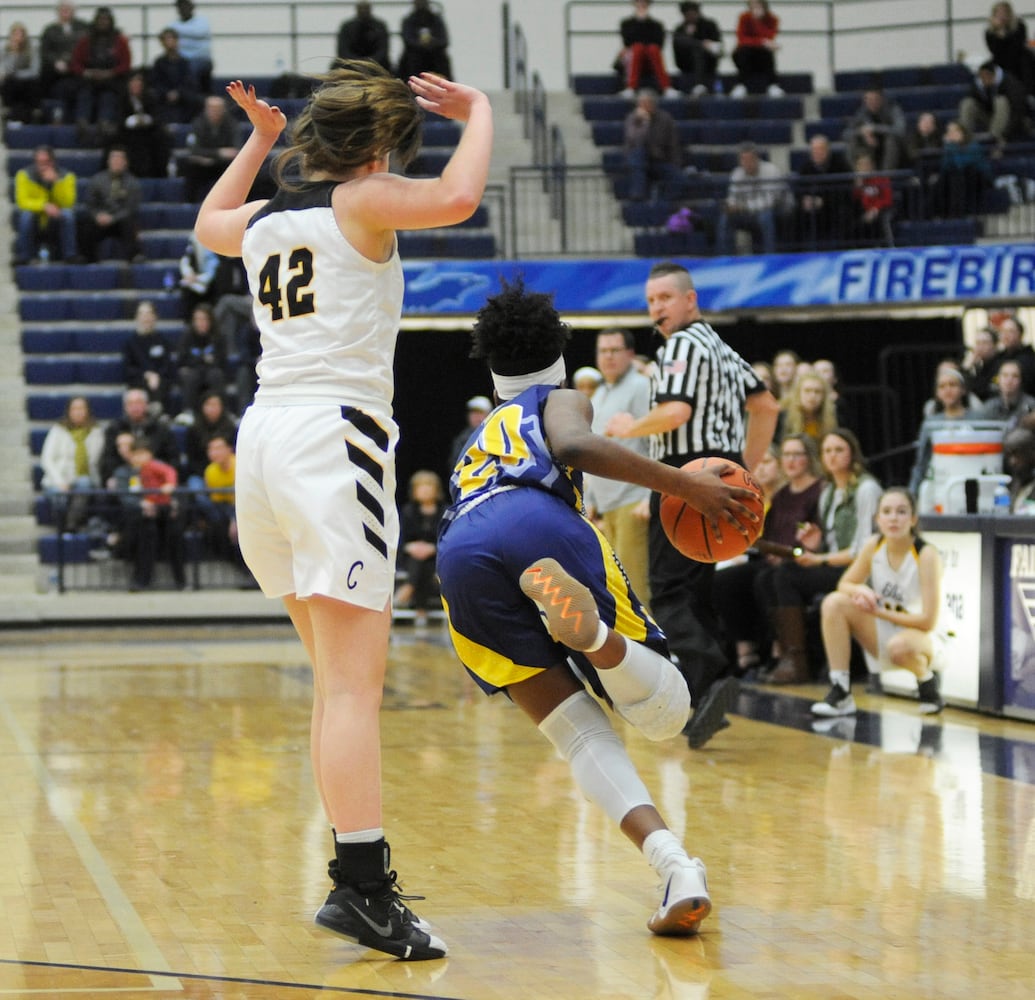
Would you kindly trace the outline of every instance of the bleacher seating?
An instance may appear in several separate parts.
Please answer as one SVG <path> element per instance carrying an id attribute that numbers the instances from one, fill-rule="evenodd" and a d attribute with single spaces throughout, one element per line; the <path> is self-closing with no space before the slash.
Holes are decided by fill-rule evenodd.
<path id="1" fill-rule="evenodd" d="M 844 151 L 842 136 L 848 119 L 862 103 L 862 90 L 878 84 L 903 108 L 910 126 L 923 110 L 934 113 L 942 129 L 956 114 L 959 103 L 969 87 L 970 73 L 965 65 L 949 64 L 842 72 L 836 75 L 835 92 L 812 99 L 820 117 L 806 117 L 802 94 L 812 94 L 811 80 L 781 76 L 780 81 L 788 96 L 780 98 L 756 97 L 738 100 L 717 96 L 660 99 L 659 105 L 675 118 L 685 150 L 685 187 L 680 197 L 635 204 L 626 201 L 627 184 L 622 149 L 624 119 L 635 102 L 618 94 L 621 84 L 616 74 L 585 74 L 572 77 L 572 88 L 581 101 L 582 113 L 618 200 L 624 223 L 631 229 L 637 255 L 714 252 L 706 235 L 715 228 L 716 201 L 723 197 L 728 176 L 737 163 L 736 145 L 751 140 L 764 150 L 786 149 L 792 180 L 810 154 L 804 144 L 818 134 L 826 134 L 836 150 Z M 982 220 L 933 220 L 925 217 L 925 201 L 918 189 L 901 192 L 894 234 L 895 244 L 929 245 L 943 236 L 962 243 L 974 242 L 983 232 Z M 992 160 L 994 176 L 1017 179 L 1023 195 L 1029 181 L 1035 187 L 1035 157 L 1031 149 L 1010 147 Z M 985 193 L 981 205 L 981 217 L 1007 212 L 1016 193 L 999 186 Z M 681 204 L 693 209 L 696 229 L 691 234 L 666 232 L 666 221 Z M 781 250 L 807 249 L 792 226 L 782 226 Z"/>

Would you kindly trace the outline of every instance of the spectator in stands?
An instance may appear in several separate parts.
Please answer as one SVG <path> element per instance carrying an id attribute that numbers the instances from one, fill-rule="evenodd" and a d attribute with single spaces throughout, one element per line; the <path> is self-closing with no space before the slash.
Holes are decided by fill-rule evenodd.
<path id="1" fill-rule="evenodd" d="M 649 506 L 650 491 L 637 485 L 587 474 L 584 478 L 583 497 L 588 517 L 595 522 L 610 543 L 622 564 L 634 592 L 648 608 L 650 603 L 648 564 Z M 651 409 L 651 383 L 649 377 L 638 372 L 634 366 L 635 342 L 631 331 L 611 327 L 598 333 L 596 344 L 596 360 L 602 379 L 591 397 L 593 406 L 592 431 L 603 435 L 608 422 L 614 414 L 626 412 L 639 419 Z M 639 437 L 613 440 L 633 451 L 649 457 L 649 438 Z"/>
<path id="2" fill-rule="evenodd" d="M 150 441 L 155 456 L 167 464 L 178 467 L 180 463 L 179 448 L 173 435 L 163 419 L 149 411 L 149 401 L 148 392 L 141 388 L 128 388 L 123 395 L 123 415 L 109 422 L 105 429 L 105 447 L 100 462 L 100 477 L 106 484 L 122 461 L 119 455 L 117 441 L 119 434 L 127 433 L 137 437 L 145 437 Z"/>
<path id="3" fill-rule="evenodd" d="M 193 308 L 188 325 L 179 342 L 176 353 L 183 409 L 176 422 L 190 424 L 202 390 L 223 392 L 225 388 L 227 361 L 225 344 L 215 335 L 212 307 L 202 301 Z"/>
<path id="4" fill-rule="evenodd" d="M 148 86 L 145 74 L 139 70 L 130 73 L 121 99 L 114 144 L 126 150 L 129 171 L 138 178 L 158 178 L 167 176 L 171 145 L 170 138 L 159 117 L 157 101 Z"/>
<path id="5" fill-rule="evenodd" d="M 843 571 L 853 560 L 873 530 L 873 522 L 881 493 L 880 483 L 867 472 L 858 440 L 850 430 L 839 428 L 822 438 L 820 453 L 826 481 L 817 506 L 817 519 L 797 528 L 797 543 L 805 551 L 777 565 L 768 580 L 768 593 L 762 603 L 770 609 L 781 655 L 777 665 L 763 677 L 768 684 L 802 683 L 810 679 L 811 673 L 806 651 L 805 609 L 816 597 L 834 590 Z"/>
<path id="6" fill-rule="evenodd" d="M 997 2 L 992 6 L 985 35 L 985 41 L 993 62 L 1002 69 L 1019 80 L 1029 94 L 1035 93 L 1035 54 L 1029 45 L 1026 26 L 1023 20 L 1017 16 L 1010 2 Z"/>
<path id="7" fill-rule="evenodd" d="M 832 149 L 829 137 L 818 133 L 809 141 L 809 157 L 800 168 L 796 188 L 798 196 L 798 231 L 803 242 L 809 247 L 846 237 L 849 228 L 850 210 L 850 181 L 851 167 L 842 153 Z"/>
<path id="8" fill-rule="evenodd" d="M 1001 421 L 1012 427 L 1024 416 L 1035 411 L 1035 398 L 1023 391 L 1021 366 L 1016 360 L 1005 360 L 999 366 L 996 378 L 997 393 L 984 403 L 979 412 L 980 416 L 987 419 Z"/>
<path id="9" fill-rule="evenodd" d="M 246 270 L 240 257 L 218 257 L 218 266 L 210 287 L 214 294 L 213 317 L 216 335 L 226 347 L 228 355 L 237 355 L 237 366 L 233 376 L 237 412 L 242 413 L 253 400 L 257 386 L 256 365 L 261 353 L 258 331 L 253 312 L 253 298 L 248 290 Z"/>
<path id="10" fill-rule="evenodd" d="M 1014 514 L 1035 515 L 1035 429 L 1032 425 L 1032 417 L 1025 417 L 1020 423 L 1005 434 L 1003 444 L 1003 470 L 1010 475 L 1009 491 L 1011 499 L 1010 512 Z"/>
<path id="11" fill-rule="evenodd" d="M 167 27 L 158 35 L 163 51 L 154 61 L 150 69 L 149 82 L 156 98 L 158 117 L 163 124 L 188 124 L 202 111 L 204 98 L 192 64 L 180 50 L 178 31 L 173 27 Z"/>
<path id="12" fill-rule="evenodd" d="M 887 97 L 881 88 L 874 86 L 864 92 L 860 106 L 850 119 L 843 135 L 848 151 L 848 158 L 851 163 L 856 163 L 860 154 L 865 153 L 870 156 L 874 165 L 885 171 L 896 170 L 902 167 L 905 161 L 906 121 L 904 114 L 898 103 Z"/>
<path id="13" fill-rule="evenodd" d="M 192 230 L 183 255 L 179 261 L 179 286 L 182 304 L 182 312 L 185 319 L 189 319 L 195 307 L 203 302 L 214 307 L 217 291 L 215 280 L 220 269 L 220 257 L 202 245 Z M 223 343 L 231 343 L 225 339 Z"/>
<path id="14" fill-rule="evenodd" d="M 171 566 L 175 587 L 181 591 L 186 585 L 181 505 L 174 496 L 178 483 L 178 474 L 173 466 L 155 458 L 152 444 L 146 437 L 136 437 L 131 447 L 129 467 L 118 468 L 113 476 L 124 510 L 121 551 L 132 559 L 133 568 L 129 587 L 130 593 L 150 588 L 157 559 L 163 550 Z"/>
<path id="15" fill-rule="evenodd" d="M 919 429 L 915 463 L 910 477 L 909 488 L 912 494 L 919 497 L 921 485 L 929 476 L 931 456 L 931 434 L 946 422 L 972 420 L 979 416 L 969 405 L 965 379 L 961 371 L 950 364 L 940 364 L 937 370 L 934 395 L 936 403 L 934 411 L 924 418 Z"/>
<path id="16" fill-rule="evenodd" d="M 851 418 L 851 407 L 841 390 L 842 386 L 839 373 L 833 360 L 823 358 L 815 360 L 812 366 L 813 372 L 823 378 L 827 382 L 829 396 L 834 404 L 837 426 L 854 427 L 854 422 Z"/>
<path id="17" fill-rule="evenodd" d="M 1015 315 L 1008 315 L 999 322 L 999 345 L 998 366 L 1007 360 L 1016 360 L 1021 368 L 1024 393 L 1035 396 L 1035 351 L 1030 344 L 1024 343 L 1024 327 Z"/>
<path id="18" fill-rule="evenodd" d="M 152 405 L 159 413 L 169 412 L 170 396 L 176 380 L 175 358 L 170 345 L 157 330 L 157 313 L 153 303 L 148 300 L 141 300 L 136 307 L 134 331 L 123 345 L 124 381 L 127 387 L 141 389 L 146 392 Z"/>
<path id="19" fill-rule="evenodd" d="M 188 486 L 199 487 L 202 483 L 205 468 L 209 461 L 208 452 L 208 442 L 214 436 L 218 435 L 226 439 L 232 447 L 236 446 L 238 421 L 228 408 L 222 393 L 215 391 L 208 391 L 202 394 L 200 402 L 185 433 L 184 442 L 184 478 Z"/>
<path id="20" fill-rule="evenodd" d="M 905 162 L 920 170 L 922 177 L 926 167 L 936 164 L 942 148 L 942 135 L 937 118 L 933 112 L 925 111 L 919 115 L 913 128 L 906 140 L 906 155 Z"/>
<path id="21" fill-rule="evenodd" d="M 15 176 L 15 205 L 17 212 L 17 234 L 15 248 L 15 264 L 25 264 L 38 255 L 42 246 L 46 246 L 49 254 L 69 262 L 77 261 L 76 216 L 76 175 L 58 166 L 52 148 L 42 144 L 34 149 L 32 164 L 18 170 Z"/>
<path id="22" fill-rule="evenodd" d="M 969 392 L 983 402 L 992 397 L 997 392 L 994 380 L 999 366 L 998 349 L 998 332 L 993 328 L 989 327 L 975 332 L 974 341 L 961 366 Z"/>
<path id="23" fill-rule="evenodd" d="M 714 93 L 721 93 L 721 84 L 716 73 L 723 50 L 721 33 L 717 23 L 701 13 L 701 5 L 695 0 L 684 0 L 679 6 L 683 19 L 672 31 L 673 52 L 676 65 L 681 72 L 683 90 L 695 98 Z"/>
<path id="24" fill-rule="evenodd" d="M 111 259 L 130 260 L 139 257 L 138 222 L 141 191 L 138 179 L 129 172 L 127 151 L 122 147 L 112 146 L 107 153 L 106 168 L 91 177 L 78 220 L 80 249 L 89 262 Z"/>
<path id="25" fill-rule="evenodd" d="M 81 492 L 97 489 L 100 484 L 100 460 L 104 445 L 104 432 L 93 414 L 88 400 L 82 395 L 70 397 L 66 405 L 64 417 L 51 426 L 44 439 L 40 459 L 43 474 L 41 486 L 50 495 L 56 523 L 61 531 L 76 531 L 86 518 L 90 505 L 86 495 Z"/>
<path id="26" fill-rule="evenodd" d="M 826 380 L 814 371 L 798 377 L 791 392 L 781 399 L 781 410 L 777 438 L 781 440 L 788 435 L 808 436 L 817 447 L 822 438 L 837 427 L 835 406 Z"/>
<path id="27" fill-rule="evenodd" d="M 950 121 L 946 127 L 943 146 L 937 173 L 929 181 L 931 204 L 931 214 L 935 217 L 956 218 L 979 213 L 985 192 L 992 186 L 992 170 L 985 148 L 973 139 L 959 121 Z"/>
<path id="28" fill-rule="evenodd" d="M 818 521 L 818 501 L 825 484 L 819 462 L 815 441 L 804 435 L 788 435 L 779 446 L 772 446 L 769 456 L 776 456 L 772 463 L 781 475 L 768 507 L 761 537 L 747 560 L 739 564 L 721 568 L 715 573 L 714 592 L 716 606 L 730 639 L 736 642 L 739 672 L 743 673 L 768 661 L 773 637 L 769 621 L 769 597 L 771 586 L 766 579 L 783 560 L 793 558 L 799 525 Z M 764 470 L 757 466 L 753 471 L 757 479 Z"/>
<path id="29" fill-rule="evenodd" d="M 43 95 L 47 98 L 60 102 L 56 120 L 72 120 L 74 116 L 77 85 L 77 79 L 71 70 L 71 57 L 77 43 L 89 30 L 88 23 L 76 17 L 74 4 L 62 2 L 57 5 L 57 19 L 45 27 L 42 33 L 40 43 L 41 83 Z"/>
<path id="30" fill-rule="evenodd" d="M 592 398 L 596 390 L 600 385 L 603 379 L 601 372 L 593 366 L 583 366 L 576 370 L 572 377 L 572 388 L 581 392 L 589 398 Z"/>
<path id="31" fill-rule="evenodd" d="M 448 53 L 449 35 L 444 19 L 430 8 L 429 0 L 413 0 L 413 10 L 402 20 L 401 27 L 403 50 L 397 69 L 397 76 L 404 80 L 424 72 L 433 72 L 450 79 L 452 78 L 451 60 Z"/>
<path id="32" fill-rule="evenodd" d="M 390 71 L 389 56 L 389 32 L 385 22 L 373 16 L 371 4 L 365 0 L 361 0 L 356 4 L 354 16 L 340 25 L 337 40 L 337 56 L 338 60 L 370 59 Z"/>
<path id="33" fill-rule="evenodd" d="M 802 360 L 796 352 L 791 349 L 782 349 L 773 356 L 772 369 L 774 382 L 773 393 L 778 400 L 782 400 L 787 397 L 792 390 L 797 377 L 798 367 Z"/>
<path id="34" fill-rule="evenodd" d="M 665 27 L 649 14 L 651 0 L 633 0 L 634 14 L 622 20 L 619 27 L 622 44 L 615 66 L 624 81 L 623 97 L 632 99 L 641 87 L 649 82 L 667 97 L 678 95 L 671 85 L 671 80 L 664 63 L 663 50 L 665 35 Z"/>
<path id="35" fill-rule="evenodd" d="M 886 246 L 892 245 L 891 221 L 894 204 L 894 192 L 890 177 L 876 170 L 873 158 L 869 153 L 862 152 L 855 159 L 855 172 L 851 194 L 854 207 L 853 219 L 850 229 L 850 237 L 855 244 L 865 246 L 875 245 Z"/>
<path id="36" fill-rule="evenodd" d="M 776 165 L 760 157 L 757 147 L 751 142 L 742 143 L 738 153 L 738 166 L 732 171 L 726 199 L 721 208 L 717 230 L 717 246 L 720 254 L 734 254 L 734 231 L 747 231 L 759 243 L 761 253 L 770 254 L 776 251 L 776 230 L 778 217 L 787 213 L 793 202 L 785 175 Z"/>
<path id="37" fill-rule="evenodd" d="M 418 470 L 409 480 L 409 499 L 400 512 L 399 567 L 406 579 L 395 592 L 393 603 L 396 608 L 414 608 L 416 625 L 426 624 L 428 611 L 433 604 L 438 605 L 438 588 L 436 574 L 436 561 L 438 530 L 445 508 L 442 482 L 438 475 L 428 470 Z"/>
<path id="38" fill-rule="evenodd" d="M 764 360 L 755 360 L 751 366 L 755 373 L 769 391 L 776 395 L 774 390 L 775 382 L 772 365 Z"/>
<path id="39" fill-rule="evenodd" d="M 195 6 L 192 0 L 176 0 L 175 5 L 179 18 L 168 26 L 177 32 L 180 51 L 190 64 L 202 94 L 209 94 L 211 87 L 211 79 L 213 68 L 211 28 L 207 18 L 195 13 Z"/>
<path id="40" fill-rule="evenodd" d="M 111 8 L 101 6 L 97 8 L 87 33 L 76 44 L 71 57 L 71 70 L 78 79 L 75 109 L 75 121 L 80 130 L 80 143 L 87 145 L 92 134 L 90 126 L 97 124 L 102 136 L 110 139 L 116 131 L 122 91 L 131 66 L 130 46 L 127 38 L 116 26 Z"/>
<path id="41" fill-rule="evenodd" d="M 240 124 L 230 112 L 226 99 L 220 96 L 205 97 L 203 111 L 192 123 L 191 132 L 187 140 L 188 152 L 177 157 L 178 172 L 185 180 L 185 196 L 188 203 L 201 201 L 238 152 L 242 144 L 242 132 Z"/>
<path id="42" fill-rule="evenodd" d="M 462 454 L 466 449 L 466 445 L 472 434 L 481 424 L 493 408 L 492 402 L 485 395 L 477 395 L 470 398 L 466 404 L 466 426 L 455 436 L 451 445 L 447 463 L 447 479 L 451 477 L 453 471 Z"/>
<path id="43" fill-rule="evenodd" d="M 635 202 L 644 200 L 654 185 L 659 185 L 659 196 L 664 200 L 677 197 L 684 183 L 682 169 L 682 148 L 676 123 L 670 114 L 659 107 L 656 94 L 648 89 L 638 95 L 636 106 L 625 118 L 623 148 L 629 182 L 628 197 Z"/>
<path id="44" fill-rule="evenodd" d="M 1021 81 L 989 60 L 980 66 L 972 82 L 970 92 L 962 100 L 959 107 L 959 120 L 966 130 L 973 135 L 989 135 L 1000 148 L 1010 142 L 1024 140 L 1030 136 L 1032 129 L 1028 108 L 1028 95 Z"/>
<path id="45" fill-rule="evenodd" d="M 742 98 L 751 93 L 763 93 L 775 97 L 783 96 L 784 92 L 777 82 L 775 54 L 780 48 L 777 38 L 779 27 L 779 18 L 772 13 L 767 0 L 749 0 L 746 10 L 739 17 L 736 30 L 737 43 L 732 55 L 733 61 L 738 71 L 737 82 L 730 94 L 735 98 Z"/>
<path id="46" fill-rule="evenodd" d="M 16 21 L 11 24 L 6 44 L 0 56 L 0 102 L 6 111 L 7 120 L 24 123 L 43 120 L 39 105 L 40 95 L 40 65 L 38 49 L 23 23 Z"/>
<path id="47" fill-rule="evenodd" d="M 222 434 L 213 433 L 207 443 L 207 461 L 203 476 L 204 492 L 195 495 L 195 500 L 204 523 L 206 540 L 209 547 L 217 557 L 230 560 L 241 572 L 248 573 L 240 549 L 238 537 L 235 502 L 236 460 L 233 441 Z"/>

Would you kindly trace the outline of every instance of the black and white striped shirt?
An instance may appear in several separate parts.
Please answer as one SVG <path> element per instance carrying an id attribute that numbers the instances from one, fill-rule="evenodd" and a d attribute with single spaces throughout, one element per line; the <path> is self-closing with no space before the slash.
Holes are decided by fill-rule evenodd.
<path id="1" fill-rule="evenodd" d="M 651 437 L 651 457 L 673 465 L 681 465 L 694 458 L 706 455 L 740 456 L 744 447 L 746 425 L 745 402 L 747 396 L 764 389 L 764 385 L 747 362 L 723 340 L 709 324 L 700 320 L 669 337 L 657 354 L 653 385 L 653 405 L 670 401 L 687 402 L 693 409 L 689 421 L 670 431 Z"/>

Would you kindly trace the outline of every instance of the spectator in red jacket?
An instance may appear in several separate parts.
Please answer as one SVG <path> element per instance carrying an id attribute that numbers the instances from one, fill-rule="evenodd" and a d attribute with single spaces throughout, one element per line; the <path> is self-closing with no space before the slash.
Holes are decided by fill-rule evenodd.
<path id="1" fill-rule="evenodd" d="M 775 63 L 775 53 L 780 47 L 776 40 L 779 28 L 779 19 L 771 13 L 767 0 L 749 0 L 748 9 L 740 15 L 736 30 L 737 44 L 732 57 L 738 72 L 738 81 L 731 93 L 732 97 L 740 98 L 750 93 L 765 93 L 771 96 L 783 96 L 784 92 L 777 83 Z"/>
<path id="2" fill-rule="evenodd" d="M 620 27 L 623 46 L 615 66 L 622 72 L 625 86 L 621 96 L 632 98 L 644 82 L 645 73 L 649 73 L 658 89 L 667 97 L 679 96 L 679 92 L 672 88 L 670 77 L 664 64 L 663 47 L 666 33 L 663 25 L 649 14 L 650 0 L 634 0 L 634 15 L 622 20 Z"/>
<path id="3" fill-rule="evenodd" d="M 852 193 L 856 214 L 853 234 L 855 241 L 861 245 L 891 245 L 891 233 L 890 224 L 894 198 L 891 180 L 887 175 L 875 172 L 875 165 L 870 154 L 862 153 L 855 159 L 855 176 Z"/>

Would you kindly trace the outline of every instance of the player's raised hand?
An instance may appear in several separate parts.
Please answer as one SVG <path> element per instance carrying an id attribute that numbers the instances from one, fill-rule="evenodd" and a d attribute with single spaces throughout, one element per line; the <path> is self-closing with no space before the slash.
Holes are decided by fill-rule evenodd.
<path id="1" fill-rule="evenodd" d="M 426 110 L 452 120 L 466 122 L 470 115 L 471 108 L 480 101 L 488 102 L 486 95 L 477 89 L 447 79 L 434 73 L 425 72 L 417 76 L 411 76 L 407 83 L 416 96 L 418 104 Z"/>
<path id="2" fill-rule="evenodd" d="M 264 135 L 277 137 L 287 125 L 286 117 L 279 107 L 269 105 L 266 101 L 257 98 L 254 86 L 250 85 L 246 87 L 240 80 L 236 80 L 227 85 L 226 90 L 231 99 L 244 111 L 256 132 Z"/>

